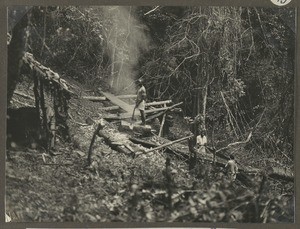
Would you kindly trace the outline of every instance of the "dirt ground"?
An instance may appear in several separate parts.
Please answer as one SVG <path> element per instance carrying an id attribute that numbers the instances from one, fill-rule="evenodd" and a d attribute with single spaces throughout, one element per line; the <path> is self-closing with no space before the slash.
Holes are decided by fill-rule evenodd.
<path id="1" fill-rule="evenodd" d="M 68 123 L 72 142 L 63 142 L 62 138 L 57 138 L 55 156 L 50 156 L 43 148 L 27 147 L 16 145 L 8 149 L 6 165 L 6 214 L 10 216 L 13 222 L 64 222 L 68 221 L 83 222 L 109 222 L 118 221 L 127 222 L 132 221 L 147 222 L 171 220 L 178 221 L 188 220 L 185 203 L 194 206 L 193 201 L 186 196 L 179 194 L 184 190 L 196 189 L 201 190 L 197 201 L 211 200 L 214 204 L 216 196 L 212 193 L 220 192 L 215 183 L 226 184 L 222 170 L 203 164 L 199 171 L 192 173 L 185 161 L 169 155 L 171 162 L 169 170 L 172 175 L 172 188 L 174 195 L 174 209 L 172 215 L 168 215 L 166 195 L 171 185 L 166 182 L 167 176 L 166 160 L 167 155 L 163 150 L 134 158 L 111 149 L 103 140 L 97 138 L 93 148 L 92 165 L 87 166 L 87 156 L 92 136 L 95 130 L 96 125 L 85 125 L 88 117 L 99 121 L 105 112 L 99 112 L 99 107 L 110 106 L 108 102 L 99 103 L 75 98 L 71 98 L 69 110 L 70 116 Z M 215 210 L 211 214 L 211 209 L 202 207 L 197 211 L 203 211 L 198 221 L 223 220 L 225 216 Z M 175 124 L 171 129 L 174 139 L 185 136 L 189 133 L 188 127 L 179 121 L 182 117 L 177 116 L 175 120 Z M 233 193 L 247 193 L 253 196 L 256 188 L 249 190 L 238 182 L 226 194 L 228 198 L 234 198 Z M 34 106 L 33 100 L 16 95 L 13 100 L 12 107 Z M 126 133 L 120 133 L 117 129 L 117 124 L 110 123 L 104 128 L 118 139 L 126 138 Z M 26 93 L 27 84 L 16 88 L 21 92 Z M 271 186 L 279 189 L 283 186 L 276 183 Z M 243 155 L 237 154 L 238 160 L 242 159 Z M 252 160 L 254 155 L 246 156 Z M 252 165 L 247 161 L 245 165 Z M 94 95 L 83 91 L 82 93 Z"/>

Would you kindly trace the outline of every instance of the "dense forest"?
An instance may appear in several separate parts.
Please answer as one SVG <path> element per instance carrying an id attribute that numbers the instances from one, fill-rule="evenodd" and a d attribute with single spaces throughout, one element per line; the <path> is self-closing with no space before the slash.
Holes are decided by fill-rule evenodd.
<path id="1" fill-rule="evenodd" d="M 18 110 L 25 106 L 41 109 L 41 116 L 46 117 L 46 103 L 58 104 L 55 113 L 68 112 L 58 129 L 57 152 L 52 155 L 41 146 L 17 145 L 13 139 L 7 144 L 7 167 L 6 212 L 13 221 L 46 221 L 107 222 L 118 221 L 141 222 L 294 222 L 294 184 L 292 179 L 286 180 L 285 171 L 294 171 L 294 119 L 295 9 L 289 8 L 162 6 L 50 6 L 18 7 L 8 7 L 8 109 Z M 254 168 L 260 172 L 248 174 L 231 183 L 224 172 L 224 166 L 206 161 L 198 155 L 197 163 L 191 167 L 190 159 L 177 155 L 179 150 L 167 148 L 143 155 L 133 157 L 117 152 L 118 148 L 110 149 L 109 143 L 95 140 L 93 161 L 86 167 L 86 157 L 98 122 L 86 126 L 82 124 L 88 118 L 97 119 L 105 117 L 102 107 L 108 102 L 97 103 L 80 99 L 83 95 L 100 96 L 101 92 L 110 92 L 116 95 L 136 94 L 138 79 L 142 79 L 147 91 L 147 102 L 172 100 L 173 105 L 180 103 L 180 112 L 169 112 L 173 123 L 163 137 L 170 142 L 195 133 L 191 125 L 201 118 L 201 128 L 206 132 L 209 152 L 219 153 L 223 160 L 234 154 L 240 168 Z M 60 76 L 59 85 L 67 85 L 73 94 L 69 95 L 51 84 L 45 84 L 47 95 L 36 89 L 37 79 L 32 66 L 30 70 L 22 63 L 25 53 Z M 106 122 L 106 130 L 123 139 L 123 135 L 117 130 L 120 122 Z M 281 180 L 267 175 L 275 168 L 284 173 Z M 155 135 L 144 139 L 161 144 L 159 136 Z M 163 124 L 165 117 L 160 116 L 157 123 L 147 123 L 153 126 Z M 27 127 L 23 124 L 16 124 L 18 129 Z M 48 124 L 38 121 L 42 128 Z M 190 143 L 186 141 L 181 144 L 186 146 Z M 250 181 L 243 183 L 245 177 Z"/>

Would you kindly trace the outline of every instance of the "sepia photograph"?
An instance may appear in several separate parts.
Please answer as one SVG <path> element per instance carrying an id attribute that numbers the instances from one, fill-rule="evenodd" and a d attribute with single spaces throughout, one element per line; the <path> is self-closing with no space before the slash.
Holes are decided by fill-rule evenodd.
<path id="1" fill-rule="evenodd" d="M 159 5 L 155 6 L 129 5 L 51 5 L 47 6 L 13 5 L 7 7 L 7 81 L 5 180 L 5 222 L 30 223 L 34 222 L 57 223 L 71 222 L 78 223 L 142 222 L 191 223 L 245 223 L 274 224 L 295 222 L 295 105 L 296 7 L 188 6 Z"/>

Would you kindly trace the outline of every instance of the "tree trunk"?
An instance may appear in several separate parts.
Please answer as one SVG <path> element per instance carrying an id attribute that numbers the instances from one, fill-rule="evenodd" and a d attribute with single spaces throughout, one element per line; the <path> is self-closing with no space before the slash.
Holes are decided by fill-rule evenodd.
<path id="1" fill-rule="evenodd" d="M 8 70 L 7 91 L 7 103 L 9 104 L 17 84 L 20 72 L 20 67 L 22 62 L 22 58 L 24 54 L 25 45 L 26 41 L 25 34 L 25 29 L 28 23 L 28 19 L 26 13 L 21 19 L 14 27 L 12 30 L 12 37 L 10 43 L 8 47 L 8 67 L 7 72 Z"/>

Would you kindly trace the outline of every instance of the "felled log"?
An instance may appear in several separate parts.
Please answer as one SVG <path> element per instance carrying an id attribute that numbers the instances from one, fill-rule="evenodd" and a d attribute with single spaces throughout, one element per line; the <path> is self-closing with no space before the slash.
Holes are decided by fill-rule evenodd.
<path id="1" fill-rule="evenodd" d="M 120 109 L 120 107 L 118 106 L 108 106 L 110 107 L 105 107 L 99 108 L 99 110 L 104 111 L 111 111 Z"/>
<path id="2" fill-rule="evenodd" d="M 272 177 L 271 178 L 283 180 L 289 182 L 294 182 L 294 176 L 293 172 L 289 169 L 288 168 L 276 167 L 271 167 L 269 168 L 268 169 L 268 176 Z"/>
<path id="3" fill-rule="evenodd" d="M 97 127 L 93 135 L 89 149 L 88 154 L 87 162 L 89 166 L 91 165 L 92 149 L 92 148 L 97 136 L 103 138 L 106 144 L 112 148 L 112 149 L 124 154 L 131 155 L 134 153 L 131 148 L 128 144 L 122 144 L 124 143 L 114 141 L 107 133 L 103 130 L 104 124 L 100 122 L 97 126 Z"/>
<path id="4" fill-rule="evenodd" d="M 114 141 L 109 135 L 102 130 L 100 130 L 97 134 L 97 136 L 102 137 L 106 143 L 107 144 L 114 150 L 119 151 L 117 152 L 123 153 L 128 155 L 132 155 L 132 154 L 131 150 L 122 143 Z"/>
<path id="5" fill-rule="evenodd" d="M 172 102 L 172 100 L 166 100 L 164 101 L 157 101 L 146 103 L 146 107 L 149 106 L 164 105 L 168 104 Z"/>
<path id="6" fill-rule="evenodd" d="M 94 102 L 105 101 L 106 99 L 106 97 L 104 96 L 83 96 L 82 99 L 86 99 Z"/>
<path id="7" fill-rule="evenodd" d="M 151 133 L 151 126 L 147 125 L 143 126 L 144 125 L 139 125 L 130 123 L 123 120 L 122 120 L 119 127 L 119 130 L 124 131 L 130 131 L 137 132 L 144 136 L 149 136 Z"/>

